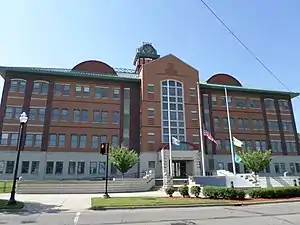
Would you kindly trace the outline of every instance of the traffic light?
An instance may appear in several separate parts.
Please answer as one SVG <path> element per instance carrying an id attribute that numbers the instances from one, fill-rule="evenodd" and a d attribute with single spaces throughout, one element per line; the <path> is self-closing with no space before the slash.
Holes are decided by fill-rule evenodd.
<path id="1" fill-rule="evenodd" d="M 102 155 L 106 154 L 106 143 L 101 143 L 100 148 L 100 152 Z"/>

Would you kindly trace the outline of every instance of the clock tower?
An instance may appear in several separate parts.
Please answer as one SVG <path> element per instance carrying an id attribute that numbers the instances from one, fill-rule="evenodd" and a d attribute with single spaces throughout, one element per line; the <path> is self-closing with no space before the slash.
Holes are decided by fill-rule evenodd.
<path id="1" fill-rule="evenodd" d="M 137 74 L 139 72 L 142 65 L 147 63 L 151 61 L 159 58 L 160 56 L 159 54 L 158 56 L 156 49 L 151 45 L 153 44 L 144 42 L 141 47 L 138 48 L 135 57 L 133 64 L 136 66 L 136 70 Z"/>

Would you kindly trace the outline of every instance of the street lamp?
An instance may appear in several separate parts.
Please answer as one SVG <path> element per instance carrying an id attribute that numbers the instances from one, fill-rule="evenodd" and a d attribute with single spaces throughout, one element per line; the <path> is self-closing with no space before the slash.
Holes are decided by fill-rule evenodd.
<path id="1" fill-rule="evenodd" d="M 7 203 L 8 205 L 12 205 L 16 204 L 15 195 L 16 184 L 17 178 L 19 161 L 20 157 L 20 153 L 24 146 L 23 144 L 24 134 L 24 129 L 26 124 L 28 120 L 28 118 L 25 112 L 23 112 L 20 116 L 19 118 L 20 122 L 19 137 L 17 149 L 17 156 L 16 163 L 15 167 L 13 180 L 13 184 L 9 201 Z"/>

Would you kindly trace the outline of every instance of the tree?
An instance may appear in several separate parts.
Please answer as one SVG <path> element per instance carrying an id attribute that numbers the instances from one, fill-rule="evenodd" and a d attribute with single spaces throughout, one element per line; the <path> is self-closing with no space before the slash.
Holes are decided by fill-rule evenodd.
<path id="1" fill-rule="evenodd" d="M 253 171 L 256 178 L 257 173 L 261 172 L 269 166 L 271 159 L 271 150 L 262 151 L 260 150 L 241 150 L 237 152 L 238 156 L 240 157 L 242 162 L 246 167 L 248 169 Z"/>
<path id="2" fill-rule="evenodd" d="M 127 148 L 123 145 L 119 146 L 121 147 L 114 147 L 112 146 L 110 147 L 109 158 L 110 163 L 116 167 L 121 173 L 122 174 L 122 178 L 124 178 L 124 174 L 127 172 L 134 166 L 138 163 L 139 159 L 139 157 L 136 151 L 132 149 L 133 150 L 131 150 Z"/>

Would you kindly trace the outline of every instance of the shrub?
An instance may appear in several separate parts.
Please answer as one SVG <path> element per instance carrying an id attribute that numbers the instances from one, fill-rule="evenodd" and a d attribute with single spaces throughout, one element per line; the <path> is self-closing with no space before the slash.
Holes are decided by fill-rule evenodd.
<path id="1" fill-rule="evenodd" d="M 275 198 L 287 198 L 300 197 L 300 187 L 275 187 L 273 188 L 256 188 L 248 190 L 248 195 L 252 198 L 264 198 L 268 199 Z"/>
<path id="2" fill-rule="evenodd" d="M 208 198 L 213 199 L 222 199 L 239 200 L 244 200 L 246 195 L 245 191 L 237 189 L 232 188 L 222 187 L 207 186 L 203 188 L 203 195 Z"/>
<path id="3" fill-rule="evenodd" d="M 179 191 L 183 198 L 184 197 L 189 197 L 189 190 L 188 186 L 184 185 L 184 186 L 179 187 Z"/>
<path id="4" fill-rule="evenodd" d="M 192 186 L 190 192 L 191 190 L 191 194 L 193 194 L 197 199 L 199 196 L 201 191 L 201 187 L 199 186 Z"/>
<path id="5" fill-rule="evenodd" d="M 175 188 L 173 187 L 168 187 L 170 188 L 166 188 L 165 191 L 166 194 L 170 196 L 168 197 L 172 197 L 175 191 Z"/>

